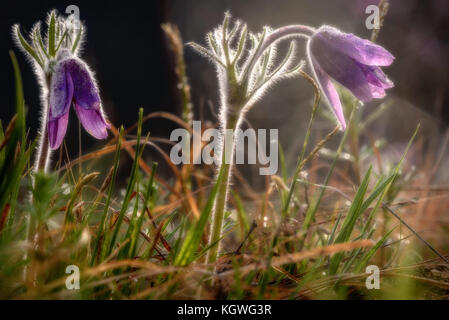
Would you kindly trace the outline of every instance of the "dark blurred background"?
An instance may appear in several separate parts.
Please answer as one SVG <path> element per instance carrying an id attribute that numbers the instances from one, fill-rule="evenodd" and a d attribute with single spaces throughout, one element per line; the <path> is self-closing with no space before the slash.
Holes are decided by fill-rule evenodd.
<path id="1" fill-rule="evenodd" d="M 55 7 L 62 14 L 68 5 L 74 4 L 80 8 L 80 18 L 87 25 L 88 31 L 83 56 L 96 73 L 100 86 L 106 112 L 113 124 L 129 126 L 136 121 L 138 108 L 143 107 L 146 113 L 162 110 L 180 114 L 176 97 L 176 83 L 165 37 L 160 27 L 162 22 L 171 22 L 179 26 L 184 42 L 195 41 L 203 44 L 204 35 L 222 21 L 224 11 L 229 10 L 233 16 L 246 22 L 252 31 L 259 31 L 263 25 L 278 26 L 299 23 L 315 26 L 330 24 L 368 39 L 372 31 L 365 28 L 365 7 L 379 1 L 351 0 L 232 0 L 168 0 L 134 1 L 130 0 L 121 2 L 91 1 L 37 1 L 29 2 L 13 1 L 3 2 L 0 11 L 0 89 L 2 100 L 0 117 L 5 124 L 13 114 L 14 98 L 12 69 L 7 50 L 14 49 L 19 60 L 24 83 L 25 96 L 29 112 L 27 120 L 34 138 L 38 126 L 39 108 L 39 91 L 32 70 L 11 39 L 11 26 L 15 23 L 20 23 L 22 32 L 28 32 L 36 20 L 45 20 L 47 12 Z M 445 112 L 449 97 L 449 0 L 392 0 L 387 18 L 377 41 L 390 50 L 397 58 L 395 63 L 385 71 L 397 85 L 388 93 L 404 106 L 402 121 L 398 126 L 407 124 L 409 110 L 413 110 L 414 117 L 424 114 L 432 115 L 438 126 L 449 121 L 449 113 Z M 313 92 L 304 80 L 286 80 L 269 93 L 262 103 L 247 116 L 259 128 L 281 128 L 280 136 L 285 142 L 287 149 L 294 153 L 298 144 L 293 138 L 306 120 L 307 110 L 302 105 L 310 106 Z M 199 105 L 206 106 L 206 116 L 213 120 L 213 112 L 209 112 L 209 104 L 217 109 L 217 85 L 214 68 L 208 61 L 186 48 L 185 56 L 197 119 Z M 174 125 L 164 120 L 154 120 L 146 125 L 154 136 L 167 136 Z M 67 139 L 68 146 L 77 146 L 78 127 L 77 122 L 71 122 Z M 83 146 L 90 147 L 97 142 L 83 133 Z"/>

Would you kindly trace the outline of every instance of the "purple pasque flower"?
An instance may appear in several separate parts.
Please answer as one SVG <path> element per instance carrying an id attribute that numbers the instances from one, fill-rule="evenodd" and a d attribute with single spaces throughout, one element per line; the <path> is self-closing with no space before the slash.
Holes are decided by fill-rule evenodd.
<path id="1" fill-rule="evenodd" d="M 344 131 L 346 124 L 340 100 L 332 80 L 336 81 L 351 91 L 354 96 L 363 102 L 367 102 L 375 98 L 383 98 L 385 95 L 385 89 L 393 88 L 393 83 L 388 78 L 381 69 L 380 66 L 387 66 L 391 65 L 394 59 L 393 55 L 382 47 L 371 42 L 372 41 L 362 39 L 354 35 L 344 33 L 332 27 L 326 26 L 321 26 L 310 39 L 308 43 L 308 54 L 313 71 L 318 82 L 331 108 Z"/>
<path id="2" fill-rule="evenodd" d="M 73 104 L 79 119 L 84 128 L 93 136 L 98 139 L 105 139 L 108 135 L 107 130 L 110 126 L 106 121 L 101 105 L 101 101 L 98 88 L 95 82 L 93 75 L 86 64 L 81 60 L 73 55 L 68 49 L 61 49 L 58 53 L 49 90 L 48 133 L 49 144 L 52 149 L 58 149 L 66 133 L 68 122 L 70 107 Z"/>

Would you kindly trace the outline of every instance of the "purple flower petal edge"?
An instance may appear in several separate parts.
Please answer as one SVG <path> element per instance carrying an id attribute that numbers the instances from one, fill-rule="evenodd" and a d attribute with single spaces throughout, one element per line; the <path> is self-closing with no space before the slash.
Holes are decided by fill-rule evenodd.
<path id="1" fill-rule="evenodd" d="M 362 64 L 369 65 L 384 66 L 388 66 L 392 64 L 394 60 L 394 56 L 391 53 L 381 46 L 374 43 L 368 40 L 360 38 L 352 34 L 344 33 L 335 28 L 328 26 L 324 26 L 318 29 L 317 34 L 320 37 L 326 40 L 331 46 Z"/>
<path id="2" fill-rule="evenodd" d="M 311 67 L 325 97 L 343 130 L 347 127 L 346 126 L 341 103 L 337 92 L 331 80 L 338 82 L 351 91 L 353 95 L 363 102 L 367 102 L 375 98 L 382 98 L 386 95 L 385 90 L 394 86 L 379 66 L 389 65 L 393 62 L 394 58 L 386 49 L 367 40 L 362 39 L 350 34 L 346 34 L 332 27 L 323 26 L 311 37 L 308 43 L 308 54 Z"/>
<path id="3" fill-rule="evenodd" d="M 66 133 L 67 129 L 69 114 L 68 112 L 57 118 L 48 121 L 47 128 L 48 126 L 48 134 L 49 144 L 51 149 L 58 149 L 62 142 Z"/>
<path id="4" fill-rule="evenodd" d="M 331 79 L 320 67 L 316 62 L 315 63 L 312 58 L 312 64 L 313 70 L 318 81 L 318 83 L 331 109 L 338 121 L 340 125 L 342 130 L 346 130 L 346 123 L 342 107 L 339 96 L 334 85 L 331 80 Z"/>
<path id="5" fill-rule="evenodd" d="M 88 133 L 98 139 L 104 139 L 108 137 L 107 129 L 111 127 L 107 122 L 101 108 L 101 101 L 97 87 L 92 74 L 85 63 L 75 57 L 69 52 L 63 52 L 63 54 L 58 54 L 61 60 L 57 63 L 52 79 L 50 90 L 48 120 L 47 126 L 50 148 L 55 149 L 59 148 L 66 133 L 67 129 L 70 106 L 74 102 L 76 112 L 81 123 Z"/>
<path id="6" fill-rule="evenodd" d="M 75 104 L 75 109 L 79 119 L 81 123 L 87 132 L 93 136 L 98 139 L 106 139 L 108 135 L 107 130 L 110 126 L 105 120 L 99 109 L 91 108 L 93 109 L 86 109 Z"/>

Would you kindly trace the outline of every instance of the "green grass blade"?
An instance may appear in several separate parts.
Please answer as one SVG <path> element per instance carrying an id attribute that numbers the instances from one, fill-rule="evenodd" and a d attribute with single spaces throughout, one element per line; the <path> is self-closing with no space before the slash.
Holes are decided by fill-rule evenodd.
<path id="1" fill-rule="evenodd" d="M 9 51 L 10 57 L 13 65 L 15 82 L 15 88 L 16 88 L 15 92 L 16 104 L 17 124 L 16 129 L 20 135 L 21 142 L 24 146 L 26 133 L 25 114 L 25 104 L 22 79 L 20 69 L 17 60 L 13 51 Z"/>
<path id="2" fill-rule="evenodd" d="M 108 256 L 112 251 L 115 245 L 122 223 L 130 202 L 131 196 L 133 192 L 137 179 L 137 173 L 139 166 L 139 161 L 142 147 L 140 142 L 141 138 L 141 132 L 143 115 L 143 111 L 142 107 L 139 111 L 139 118 L 137 136 L 136 151 L 133 163 L 129 180 L 125 195 L 120 212 L 115 225 L 107 253 Z"/>
<path id="3" fill-rule="evenodd" d="M 239 222 L 243 229 L 242 240 L 245 235 L 249 231 L 250 227 L 248 220 L 247 215 L 240 197 L 239 196 L 234 190 L 230 191 L 235 201 L 236 205 L 236 209 Z"/>
<path id="4" fill-rule="evenodd" d="M 362 211 L 360 210 L 362 206 L 364 197 L 366 193 L 368 187 L 369 179 L 371 174 L 372 168 L 370 167 L 363 180 L 357 192 L 350 208 L 343 222 L 343 225 L 334 243 L 342 243 L 348 241 L 353 230 L 356 222 Z M 343 254 L 341 253 L 337 253 L 331 258 L 330 267 L 330 273 L 335 274 L 341 261 Z"/>
<path id="5" fill-rule="evenodd" d="M 3 211 L 8 202 L 10 207 L 7 223 L 7 226 L 11 226 L 13 219 L 17 202 L 22 175 L 29 161 L 31 150 L 26 148 L 26 134 L 25 111 L 22 80 L 19 65 L 13 51 L 9 51 L 14 71 L 15 86 L 16 112 L 15 121 L 12 125 L 11 132 L 2 151 L 2 156 L 3 160 L 0 169 L 0 212 L 4 212 Z"/>
<path id="6" fill-rule="evenodd" d="M 103 237 L 104 233 L 105 229 L 105 224 L 107 220 L 108 214 L 109 209 L 111 201 L 118 169 L 121 150 L 121 146 L 123 134 L 123 126 L 120 128 L 117 145 L 114 158 L 113 171 L 110 184 L 109 186 L 108 193 L 102 216 L 98 228 L 96 238 L 94 245 L 93 254 L 91 260 L 91 265 L 93 265 L 96 259 L 97 255 L 97 250 L 99 250 L 102 239 L 103 238 L 103 248 L 98 256 L 103 257 L 102 252 L 105 252 L 105 249 L 107 242 L 106 236 Z"/>
<path id="7" fill-rule="evenodd" d="M 188 264 L 192 261 L 196 254 L 198 248 L 207 223 L 209 219 L 213 206 L 214 202 L 220 183 L 223 178 L 223 171 L 224 173 L 223 166 L 209 196 L 206 205 L 202 211 L 199 220 L 191 226 L 187 233 L 187 234 L 179 252 L 176 256 L 175 261 L 175 265 L 184 266 Z"/>
<path id="8" fill-rule="evenodd" d="M 315 217 L 317 211 L 331 177 L 335 168 L 337 162 L 343 149 L 343 147 L 346 141 L 352 121 L 353 116 L 355 112 L 356 108 L 354 107 L 351 113 L 348 123 L 348 127 L 344 133 L 334 157 L 333 161 L 324 182 L 317 199 L 309 208 L 306 213 L 306 215 L 302 229 L 304 230 L 308 230 Z"/>
<path id="9" fill-rule="evenodd" d="M 139 232 L 141 229 L 145 215 L 145 211 L 147 210 L 148 206 L 148 202 L 153 192 L 153 190 L 154 176 L 157 169 L 158 165 L 157 163 L 153 163 L 151 173 L 146 192 L 144 198 L 143 203 L 143 207 L 141 211 L 141 214 L 138 219 L 132 234 L 128 256 L 129 257 L 131 258 L 135 256 L 135 254 Z"/>
<path id="10" fill-rule="evenodd" d="M 366 265 L 371 258 L 376 252 L 385 242 L 388 238 L 394 229 L 393 229 L 388 232 L 372 247 L 367 251 L 363 258 L 361 258 L 359 262 L 354 269 L 355 274 L 356 273 L 360 273 L 362 270 Z"/>

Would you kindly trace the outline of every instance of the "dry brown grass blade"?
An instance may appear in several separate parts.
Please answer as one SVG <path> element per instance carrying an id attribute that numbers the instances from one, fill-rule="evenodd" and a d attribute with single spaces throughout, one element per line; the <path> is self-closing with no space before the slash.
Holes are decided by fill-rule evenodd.
<path id="1" fill-rule="evenodd" d="M 126 239 L 126 240 L 116 246 L 116 247 L 111 253 L 108 257 L 107 256 L 103 263 L 107 263 L 114 260 L 117 256 L 122 248 L 131 241 L 129 240 L 131 239 Z"/>
<path id="2" fill-rule="evenodd" d="M 148 120 L 154 118 L 164 118 L 172 121 L 178 124 L 190 132 L 191 132 L 191 128 L 190 127 L 187 123 L 177 116 L 173 114 L 166 112 L 153 112 L 143 117 L 142 122 L 143 123 Z M 125 134 L 127 134 L 131 132 L 137 128 L 137 122 L 131 126 L 124 130 Z"/>
<path id="3" fill-rule="evenodd" d="M 135 156 L 135 151 L 132 147 L 132 146 L 126 144 L 127 141 L 123 138 L 122 145 L 128 153 L 133 160 L 134 160 Z M 175 190 L 161 178 L 158 175 L 154 174 L 154 178 L 160 183 L 167 189 L 176 194 Z M 144 162 L 142 158 L 140 158 L 139 161 L 139 165 L 146 174 L 149 175 L 151 174 L 151 168 Z M 115 137 L 115 139 L 118 139 L 119 133 L 119 131 L 111 123 L 111 128 L 110 128 L 113 133 Z M 171 163 L 171 161 L 168 161 L 169 166 Z M 156 147 L 156 145 L 152 144 L 151 145 Z M 156 150 L 157 149 L 161 150 L 157 146 Z"/>
<path id="4" fill-rule="evenodd" d="M 161 273 L 175 272 L 181 270 L 181 269 L 177 267 L 167 266 L 163 266 L 147 261 L 137 260 L 133 259 L 124 260 L 114 261 L 108 263 L 104 263 L 93 268 L 86 270 L 82 275 L 90 276 L 94 276 L 102 273 L 107 271 L 123 267 L 129 267 L 133 268 L 150 270 L 155 271 Z"/>
<path id="5" fill-rule="evenodd" d="M 371 36 L 371 40 L 372 42 L 376 42 L 377 39 L 380 31 L 380 29 L 384 24 L 384 20 L 387 14 L 389 9 L 389 5 L 390 5 L 388 0 L 380 0 L 378 4 L 379 12 L 380 10 L 380 15 L 379 20 L 380 28 L 375 28 L 373 30 Z"/>
<path id="6" fill-rule="evenodd" d="M 70 161 L 70 162 L 60 168 L 58 171 L 62 171 L 67 170 L 71 168 L 75 165 L 82 162 L 98 158 L 99 157 L 115 152 L 116 148 L 116 144 L 111 144 L 113 145 L 108 145 L 99 150 L 89 153 Z M 179 196 L 179 194 L 166 182 L 161 178 L 155 175 L 155 179 L 163 186 L 168 190 L 175 194 Z M 122 142 L 121 148 L 124 149 L 127 147 L 131 147 L 137 144 L 137 140 L 128 140 Z"/>
<path id="7" fill-rule="evenodd" d="M 11 207 L 9 203 L 6 203 L 6 204 L 2 212 L 0 219 L 0 231 L 2 231 L 6 222 L 8 214 L 9 214 L 10 208 Z"/>
<path id="8" fill-rule="evenodd" d="M 99 150 L 89 153 L 70 161 L 70 162 L 60 168 L 59 171 L 63 171 L 69 169 L 78 163 L 97 158 L 111 153 L 115 151 L 116 149 L 116 144 L 112 144 L 114 145 L 110 145 L 106 146 Z M 128 145 L 131 146 L 135 145 L 138 142 L 135 140 L 129 140 L 122 143 L 122 148 L 123 148 Z"/>
<path id="9" fill-rule="evenodd" d="M 84 270 L 81 275 L 82 278 L 100 276 L 105 272 L 113 270 L 119 268 L 126 267 L 151 271 L 152 275 L 168 273 L 172 273 L 180 270 L 179 268 L 168 266 L 161 266 L 147 261 L 135 260 L 121 260 L 117 261 L 112 261 L 107 263 L 103 263 L 95 267 L 88 269 Z M 65 276 L 61 278 L 54 281 L 43 287 L 39 288 L 39 294 L 41 295 L 54 289 L 65 285 L 66 278 Z M 26 298 L 32 294 L 26 294 L 18 299 Z"/>
<path id="10" fill-rule="evenodd" d="M 184 193 L 190 208 L 197 219 L 199 218 L 200 213 L 195 201 L 190 191 L 186 187 L 179 170 L 172 162 L 170 158 L 160 147 L 153 143 L 147 142 L 149 144 L 153 147 L 160 153 L 175 175 L 177 179 L 181 182 Z M 87 154 L 76 159 L 60 169 L 61 170 L 65 170 L 76 164 L 114 152 L 116 148 L 115 144 L 111 145 L 108 145 L 100 150 Z M 186 123 L 177 117 L 167 113 L 162 112 L 160 113 L 153 113 L 146 116 L 145 120 L 154 117 L 164 117 L 169 118 L 179 123 L 186 128 Z M 124 140 L 122 143 L 122 147 L 126 150 L 132 159 L 136 158 L 135 151 L 132 147 L 137 143 L 137 140 Z M 154 177 L 157 181 L 179 198 L 181 195 L 155 173 Z M 139 159 L 139 165 L 146 174 L 151 174 L 151 168 L 141 159 Z M 110 124 L 110 129 L 115 138 L 118 138 L 119 132 L 113 124 Z M 125 131 L 132 131 L 132 128 L 131 128 Z"/>
<path id="11" fill-rule="evenodd" d="M 312 249 L 307 251 L 303 251 L 272 258 L 271 267 L 279 267 L 286 264 L 295 263 L 299 262 L 303 260 L 308 259 L 315 257 L 322 256 L 327 256 L 332 254 L 341 252 L 350 251 L 357 248 L 363 248 L 370 247 L 374 245 L 373 241 L 369 240 L 361 240 L 352 242 L 341 243 L 319 248 Z M 243 275 L 254 270 L 267 268 L 265 264 L 266 260 L 265 259 L 260 263 L 255 263 L 247 265 L 239 269 L 240 276 Z M 234 270 L 230 270 L 220 274 L 220 277 L 225 276 L 231 276 L 234 274 Z"/>
<path id="12" fill-rule="evenodd" d="M 301 168 L 303 168 L 305 164 L 317 154 L 324 146 L 336 133 L 340 132 L 340 128 L 341 127 L 337 126 L 321 140 L 317 143 L 313 150 L 307 155 L 305 159 L 301 162 L 300 167 Z"/>
<path id="13" fill-rule="evenodd" d="M 10 138 L 12 133 L 15 126 L 16 120 L 16 116 L 18 115 L 14 115 L 14 116 L 8 125 L 6 130 L 4 136 L 3 140 L 0 146 L 0 151 L 5 147 Z"/>
<path id="14" fill-rule="evenodd" d="M 164 224 L 162 223 L 161 222 L 157 228 L 154 238 L 152 242 L 149 250 L 149 254 L 148 257 L 151 257 L 153 252 L 156 248 L 157 243 L 159 240 L 161 236 L 161 234 L 162 228 Z M 164 239 L 164 241 L 161 242 L 164 244 L 164 248 L 166 244 L 168 245 Z M 171 249 L 170 247 L 169 249 Z M 165 244 L 164 242 L 165 241 Z M 167 247 L 166 248 L 167 250 Z"/>
<path id="15" fill-rule="evenodd" d="M 411 279 L 424 284 L 432 286 L 441 288 L 442 289 L 449 290 L 449 283 L 432 279 L 427 278 L 414 275 L 410 274 L 400 273 L 394 273 L 390 272 L 390 273 L 385 274 L 389 276 L 399 277 L 403 277 Z"/>
<path id="16" fill-rule="evenodd" d="M 149 295 L 154 292 L 158 292 L 158 295 L 163 295 L 164 292 L 178 283 L 186 276 L 184 273 L 180 273 L 174 276 L 174 277 L 163 284 L 157 287 L 150 287 L 146 289 L 141 291 L 133 296 L 130 297 L 131 300 L 143 299 Z M 153 297 L 153 299 L 157 299 L 157 297 Z"/>
<path id="17" fill-rule="evenodd" d="M 152 213 L 156 215 L 154 218 L 156 219 L 161 216 L 168 212 L 180 207 L 183 203 L 185 201 L 185 197 L 180 197 L 179 199 L 172 201 L 171 201 L 167 204 L 159 205 L 155 207 L 152 209 Z M 211 184 L 207 184 L 209 185 L 202 186 L 198 188 L 194 191 L 192 193 L 193 196 L 202 192 L 205 192 L 205 190 L 211 189 L 213 185 Z"/>
<path id="18" fill-rule="evenodd" d="M 195 217 L 195 218 L 199 219 L 200 213 L 195 201 L 194 200 L 190 191 L 187 187 L 179 169 L 177 167 L 171 160 L 169 156 L 160 147 L 155 144 L 148 142 L 153 147 L 160 153 L 171 169 L 175 175 L 177 180 L 181 183 L 182 189 L 189 205 Z M 181 196 L 179 193 L 173 193 L 177 194 L 178 198 Z"/>
<path id="19" fill-rule="evenodd" d="M 151 174 L 151 169 L 140 157 L 139 161 L 139 165 L 146 174 L 149 175 Z M 134 161 L 135 158 L 135 151 L 131 146 L 123 144 L 125 149 L 129 154 Z M 119 134 L 119 132 L 117 128 L 114 125 L 110 124 L 110 129 L 112 132 L 115 138 L 118 138 Z M 121 143 L 125 143 L 127 141 L 125 140 Z"/>
<path id="20" fill-rule="evenodd" d="M 102 197 L 107 188 L 110 184 L 111 183 L 114 170 L 114 167 L 112 166 L 109 171 L 104 180 L 100 188 L 99 193 L 97 197 L 96 202 L 98 202 Z"/>
<path id="21" fill-rule="evenodd" d="M 399 272 L 405 268 L 400 267 L 386 270 L 381 270 L 380 272 L 383 277 L 391 277 L 395 278 L 395 279 L 399 277 L 406 278 L 419 282 L 425 285 L 436 287 L 447 290 L 449 290 L 449 283 L 428 278 L 407 273 Z M 337 281 L 342 284 L 348 284 L 357 285 L 361 283 L 354 282 L 361 279 L 365 280 L 367 275 L 362 273 L 360 274 L 350 274 L 335 276 L 328 278 L 322 280 L 307 289 L 317 291 L 324 288 L 328 287 L 332 285 Z M 411 267 L 415 269 L 415 266 Z M 363 282 L 363 286 L 365 285 Z"/>
<path id="22" fill-rule="evenodd" d="M 155 230 L 159 230 L 158 232 L 160 233 L 160 229 L 161 231 L 163 224 L 164 226 L 164 221 L 161 222 L 158 226 L 149 208 L 144 203 L 144 210 L 147 214 L 150 221 L 152 225 Z M 160 234 L 158 234 L 158 235 L 154 237 L 161 237 L 161 241 L 166 250 L 169 252 L 171 251 L 171 247 L 163 236 Z M 143 202 L 145 201 L 145 197 L 140 193 L 138 195 Z"/>
<path id="23" fill-rule="evenodd" d="M 191 96 L 191 91 L 186 72 L 186 66 L 184 58 L 184 43 L 181 37 L 180 31 L 176 25 L 169 23 L 165 23 L 161 26 L 164 31 L 168 41 L 167 42 L 169 48 L 169 52 L 172 56 L 173 62 L 174 79 L 173 84 L 175 84 L 174 89 L 176 90 L 175 101 L 182 113 L 182 118 L 189 126 L 192 124 L 193 116 L 193 106 Z"/>
<path id="24" fill-rule="evenodd" d="M 189 188 L 186 187 L 184 181 L 183 183 L 184 187 L 183 190 L 188 203 L 196 219 L 199 219 L 200 217 L 200 212 L 196 203 Z"/>
<path id="25" fill-rule="evenodd" d="M 113 213 L 113 218 L 110 226 L 109 227 L 111 231 L 114 227 L 119 215 L 118 211 L 114 212 Z M 154 220 L 150 212 L 147 207 L 146 211 L 149 217 L 150 222 L 151 221 L 154 228 L 157 229 L 157 225 Z M 171 251 L 171 248 L 168 243 L 162 235 L 161 240 L 161 241 L 167 251 Z M 140 230 L 139 233 L 148 243 L 151 243 L 152 241 L 144 232 Z M 126 214 L 123 218 L 124 222 L 129 225 L 130 223 L 130 219 Z M 156 248 L 157 253 L 162 257 L 164 257 L 162 253 Z M 132 200 L 137 194 L 138 193 L 134 192 L 130 199 Z M 139 196 L 142 197 L 140 193 L 139 192 Z M 161 222 L 161 225 L 163 225 L 163 222 Z"/>

